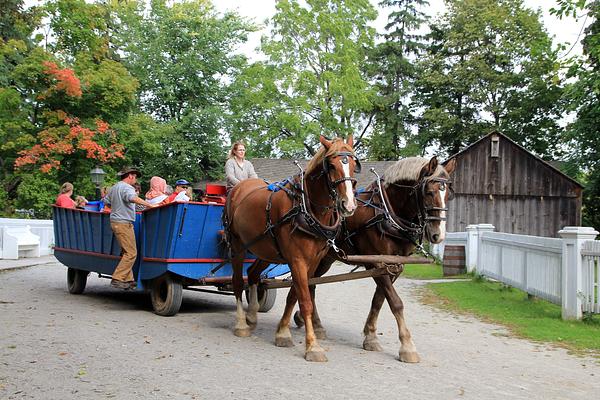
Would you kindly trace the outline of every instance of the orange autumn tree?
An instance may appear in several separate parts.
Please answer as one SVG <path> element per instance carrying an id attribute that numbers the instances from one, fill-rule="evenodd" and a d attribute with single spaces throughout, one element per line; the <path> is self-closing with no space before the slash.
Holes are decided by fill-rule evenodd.
<path id="1" fill-rule="evenodd" d="M 22 169 L 27 166 L 38 167 L 41 172 L 46 173 L 60 169 L 62 160 L 69 155 L 96 161 L 103 164 L 124 157 L 122 144 L 118 143 L 116 133 L 105 120 L 95 119 L 93 128 L 82 126 L 79 118 L 69 115 L 64 109 L 47 109 L 42 113 L 46 122 L 44 128 L 37 135 L 37 143 L 31 147 L 19 152 L 19 156 L 15 161 L 15 169 Z M 56 103 L 56 99 L 66 95 L 67 101 L 76 101 L 81 98 L 83 93 L 80 80 L 72 69 L 66 68 L 60 68 L 53 62 L 43 61 L 44 73 L 47 78 L 49 86 L 36 97 L 38 101 L 49 104 Z"/>
<path id="2" fill-rule="evenodd" d="M 60 169 L 61 160 L 64 156 L 78 152 L 86 158 L 98 161 L 103 164 L 118 158 L 123 158 L 123 145 L 116 142 L 116 133 L 105 121 L 97 120 L 95 129 L 86 128 L 81 126 L 77 118 L 68 117 L 62 110 L 56 111 L 57 120 L 63 122 L 63 126 L 49 127 L 38 134 L 39 143 L 26 150 L 20 151 L 20 157 L 15 160 L 15 168 L 19 169 L 28 165 L 38 166 L 41 172 L 48 173 L 55 169 Z"/>

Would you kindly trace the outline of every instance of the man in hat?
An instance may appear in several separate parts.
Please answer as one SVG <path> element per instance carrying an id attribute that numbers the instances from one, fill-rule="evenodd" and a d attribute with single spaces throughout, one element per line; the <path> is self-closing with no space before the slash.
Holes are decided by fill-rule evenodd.
<path id="1" fill-rule="evenodd" d="M 136 284 L 133 278 L 132 269 L 137 256 L 137 250 L 133 224 L 135 220 L 135 204 L 139 204 L 147 207 L 153 207 L 155 206 L 138 197 L 133 186 L 141 175 L 138 169 L 130 167 L 126 167 L 118 173 L 120 181 L 111 188 L 105 198 L 105 202 L 111 206 L 110 223 L 113 232 L 122 249 L 122 257 L 120 261 L 112 275 L 111 286 L 117 288 L 126 290 L 135 288 Z"/>
<path id="2" fill-rule="evenodd" d="M 175 187 L 174 191 L 167 199 L 168 203 L 175 201 L 184 201 L 182 202 L 190 201 L 190 198 L 186 195 L 186 191 L 190 184 L 186 179 L 180 179 L 175 182 Z"/>

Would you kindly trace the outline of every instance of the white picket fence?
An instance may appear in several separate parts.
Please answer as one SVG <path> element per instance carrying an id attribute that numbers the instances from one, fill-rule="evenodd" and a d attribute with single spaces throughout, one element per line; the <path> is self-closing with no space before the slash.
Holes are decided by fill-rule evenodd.
<path id="1" fill-rule="evenodd" d="M 485 232 L 481 238 L 481 244 L 478 262 L 478 273 L 496 279 L 531 294 L 545 299 L 557 304 L 561 305 L 562 255 L 562 239 L 539 237 L 493 232 Z"/>
<path id="2" fill-rule="evenodd" d="M 489 224 L 469 225 L 466 232 L 447 234 L 445 245 L 460 245 L 464 243 L 467 271 L 474 272 L 497 280 L 554 303 L 561 305 L 563 319 L 580 319 L 584 312 L 600 313 L 600 241 L 593 240 L 599 233 L 589 227 L 566 227 L 558 233 L 562 238 L 550 238 L 494 232 L 494 227 Z M 443 257 L 443 245 L 432 249 L 439 257 Z"/>
<path id="3" fill-rule="evenodd" d="M 583 312 L 600 313 L 600 241 L 588 241 L 585 242 L 581 253 L 583 257 L 582 276 L 582 291 L 581 295 L 582 299 Z"/>

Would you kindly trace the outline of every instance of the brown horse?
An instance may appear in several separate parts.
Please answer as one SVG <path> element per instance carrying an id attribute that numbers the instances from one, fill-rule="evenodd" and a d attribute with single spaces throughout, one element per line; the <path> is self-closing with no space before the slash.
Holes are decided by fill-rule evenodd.
<path id="1" fill-rule="evenodd" d="M 455 159 L 451 160 L 444 168 L 440 165 L 435 157 L 430 160 L 420 157 L 412 157 L 398 161 L 386 170 L 382 180 L 377 179 L 364 191 L 356 195 L 359 205 L 354 215 L 345 220 L 345 225 L 337 244 L 348 254 L 364 255 L 377 254 L 406 256 L 412 254 L 424 237 L 431 243 L 439 243 L 445 239 L 447 203 L 451 198 L 450 175 L 455 170 Z M 371 351 L 382 351 L 376 333 L 377 318 L 385 298 L 397 322 L 401 345 L 399 353 L 400 360 L 406 362 L 419 362 L 420 360 L 403 315 L 404 306 L 393 285 L 397 276 L 384 275 L 374 278 L 377 285 L 368 317 L 363 330 L 364 336 L 363 349 Z M 336 258 L 333 252 L 321 261 L 315 276 L 320 276 L 327 272 Z M 315 305 L 312 320 L 317 337 L 323 340 L 326 336 Z M 299 326 L 303 325 L 302 317 L 296 314 L 295 319 Z M 311 286 L 311 293 L 314 304 L 315 287 Z M 364 265 L 368 269 L 375 268 L 375 265 Z M 287 300 L 294 296 L 291 290 Z"/>
<path id="2" fill-rule="evenodd" d="M 342 218 L 352 215 L 357 206 L 353 191 L 354 175 L 360 165 L 353 152 L 353 139 L 350 135 L 346 142 L 339 138 L 332 141 L 320 136 L 322 146 L 309 163 L 305 172 L 295 176 L 291 181 L 279 185 L 280 191 L 270 191 L 261 179 L 245 180 L 236 185 L 229 194 L 223 216 L 228 243 L 232 252 L 233 284 L 237 305 L 236 322 L 234 334 L 241 337 L 249 336 L 256 323 L 258 305 L 256 284 L 258 275 L 270 263 L 288 263 L 293 281 L 293 287 L 298 295 L 300 310 L 306 323 L 306 344 L 305 359 L 309 361 L 327 361 L 326 357 L 314 333 L 311 318 L 313 308 L 308 282 L 338 233 Z M 241 298 L 244 285 L 242 273 L 242 263 L 247 249 L 258 258 L 251 269 L 248 315 L 244 312 Z M 276 345 L 287 346 L 292 342 L 289 326 L 294 304 L 285 312 L 279 324 L 276 336 Z"/>

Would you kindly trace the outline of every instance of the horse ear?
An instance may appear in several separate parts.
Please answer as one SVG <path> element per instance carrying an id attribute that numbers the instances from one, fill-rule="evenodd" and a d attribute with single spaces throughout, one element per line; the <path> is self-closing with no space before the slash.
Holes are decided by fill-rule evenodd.
<path id="1" fill-rule="evenodd" d="M 349 146 L 353 147 L 354 146 L 353 135 L 351 134 L 349 134 L 346 140 L 346 142 Z"/>
<path id="2" fill-rule="evenodd" d="M 456 167 L 456 160 L 457 159 L 453 158 L 445 165 L 445 169 L 446 171 L 449 175 L 453 173 Z"/>
<path id="3" fill-rule="evenodd" d="M 425 176 L 429 176 L 434 174 L 438 166 L 438 161 L 436 156 L 435 156 L 431 158 L 426 168 L 426 172 Z"/>
<path id="4" fill-rule="evenodd" d="M 320 135 L 320 143 L 327 149 L 329 149 L 332 144 L 332 142 L 325 137 L 326 136 Z"/>

